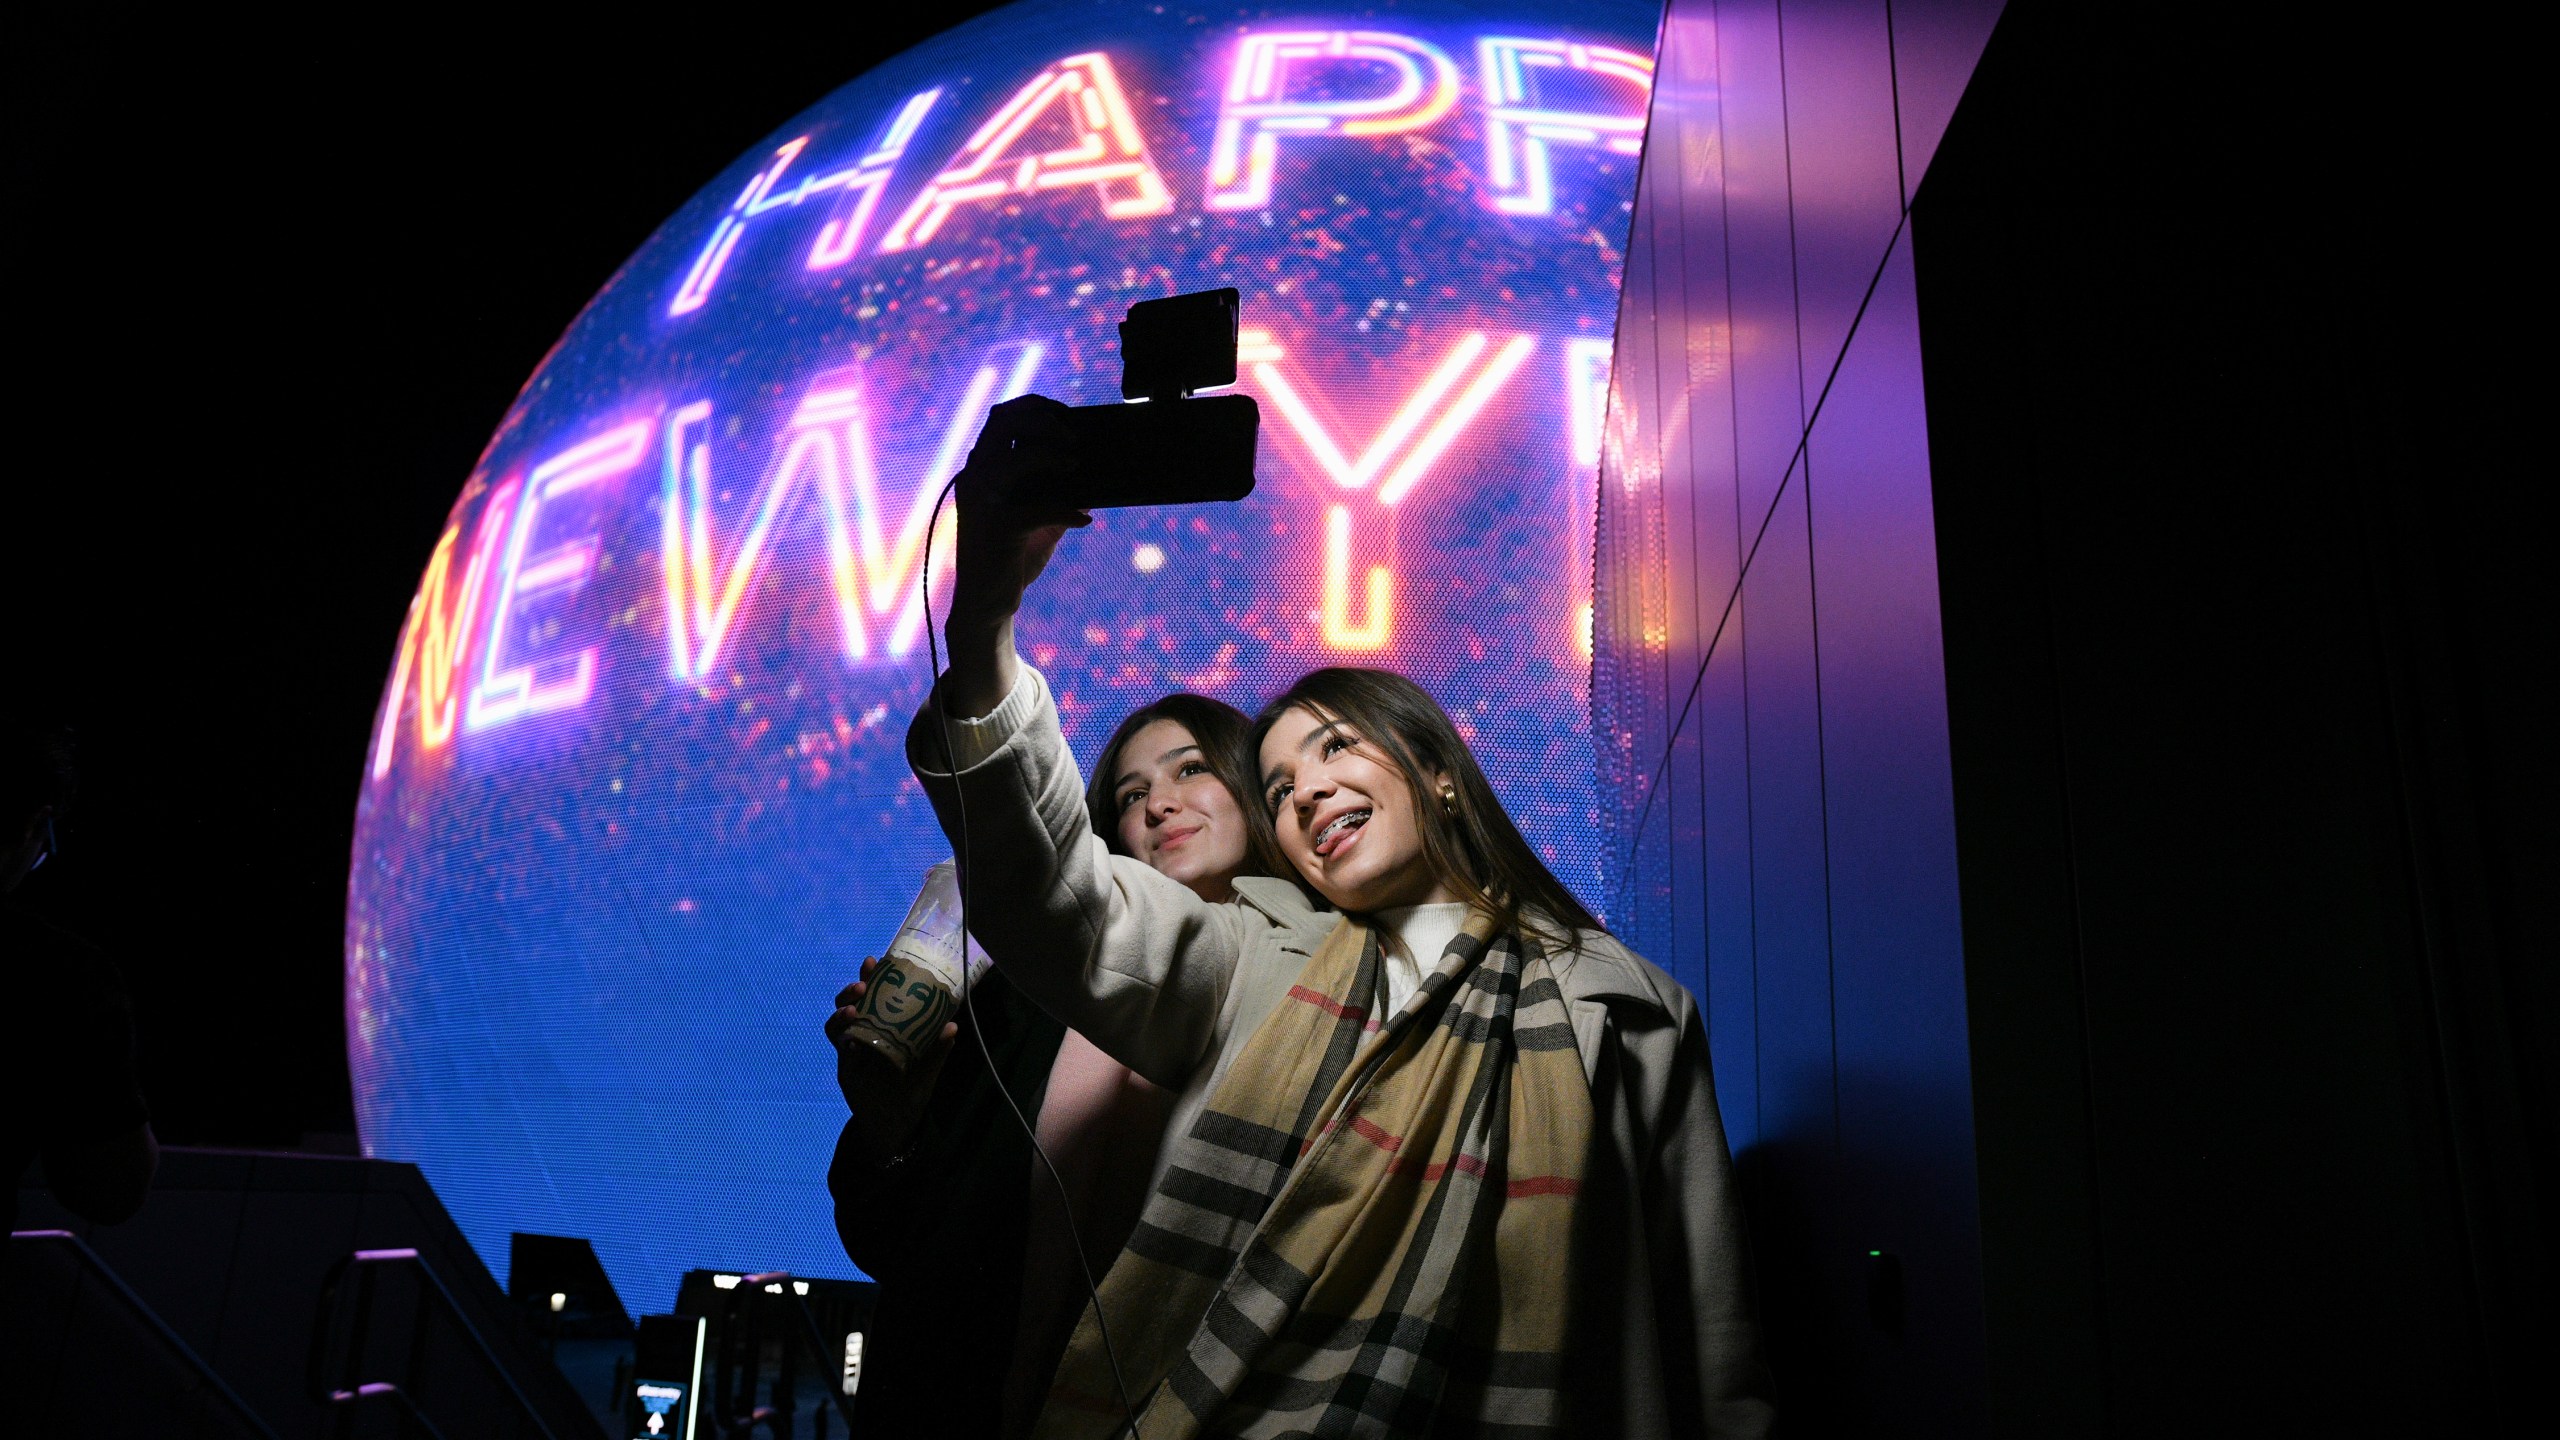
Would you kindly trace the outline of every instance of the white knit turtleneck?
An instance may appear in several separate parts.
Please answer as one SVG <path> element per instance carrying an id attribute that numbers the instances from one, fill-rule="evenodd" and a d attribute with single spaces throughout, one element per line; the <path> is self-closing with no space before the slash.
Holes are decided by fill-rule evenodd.
<path id="1" fill-rule="evenodd" d="M 1381 1025 L 1398 1013 L 1419 986 L 1422 974 L 1436 968 L 1447 946 L 1462 928 L 1470 908 L 1463 901 L 1400 907 L 1374 912 L 1372 918 L 1380 930 L 1387 1003 L 1374 1019 Z"/>

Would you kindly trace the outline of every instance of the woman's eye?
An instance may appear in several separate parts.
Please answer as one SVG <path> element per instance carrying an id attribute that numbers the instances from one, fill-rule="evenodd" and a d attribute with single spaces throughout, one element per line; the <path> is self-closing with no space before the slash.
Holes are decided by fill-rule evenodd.
<path id="1" fill-rule="evenodd" d="M 1178 773 L 1179 778 L 1191 778 L 1208 773 L 1208 767 L 1202 762 L 1196 760 L 1185 763 L 1180 769 Z"/>
<path id="2" fill-rule="evenodd" d="M 1286 783 L 1272 788 L 1266 796 L 1267 808 L 1276 816 L 1294 788 Z"/>
<path id="3" fill-rule="evenodd" d="M 1144 798 L 1146 791 L 1134 789 L 1123 794 L 1118 800 L 1118 808 L 1123 811 Z"/>
<path id="4" fill-rule="evenodd" d="M 1322 755 L 1328 758 L 1352 746 L 1352 739 L 1338 734 L 1327 736 L 1321 748 Z"/>

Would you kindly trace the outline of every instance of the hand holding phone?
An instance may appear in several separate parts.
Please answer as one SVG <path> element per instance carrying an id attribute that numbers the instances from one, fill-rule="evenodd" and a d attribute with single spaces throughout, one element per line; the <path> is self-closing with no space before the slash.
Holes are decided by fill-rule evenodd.
<path id="1" fill-rule="evenodd" d="M 1137 303 L 1121 323 L 1124 404 L 1062 408 L 1055 464 L 1019 466 L 1005 474 L 1005 499 L 1013 505 L 1069 510 L 1238 500 L 1251 493 L 1259 411 L 1253 397 L 1235 394 L 1199 396 L 1193 392 L 1235 382 L 1241 294 L 1233 287 Z"/>

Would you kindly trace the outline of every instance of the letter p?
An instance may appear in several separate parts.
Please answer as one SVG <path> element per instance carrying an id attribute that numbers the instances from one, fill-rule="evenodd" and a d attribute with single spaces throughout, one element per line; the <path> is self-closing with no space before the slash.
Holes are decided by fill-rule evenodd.
<path id="1" fill-rule="evenodd" d="M 1416 130 L 1434 124 L 1454 106 L 1459 94 L 1459 72 L 1440 49 L 1413 37 L 1374 31 L 1251 32 L 1240 41 L 1214 135 L 1206 207 L 1213 210 L 1253 210 L 1268 206 L 1279 141 L 1284 137 L 1364 138 Z"/>

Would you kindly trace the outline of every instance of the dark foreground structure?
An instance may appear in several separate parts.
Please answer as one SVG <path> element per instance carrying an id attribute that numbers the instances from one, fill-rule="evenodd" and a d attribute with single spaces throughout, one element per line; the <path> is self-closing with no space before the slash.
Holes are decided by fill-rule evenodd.
<path id="1" fill-rule="evenodd" d="M 2504 1433 L 2522 1421 L 2529 1357 L 2550 1352 L 2552 786 L 2529 698 L 2551 685 L 2550 603 L 2490 374 L 2460 368 L 2505 297 L 2495 221 L 2374 187 L 2495 137 L 2483 100 L 2458 102 L 2426 44 L 2314 19 L 2197 23 L 2055 6 L 1839 6 L 1670 5 L 1623 300 L 1601 500 L 1596 718 L 1622 735 L 1629 885 L 1611 919 L 1678 974 L 1702 973 L 1722 1103 L 1747 1184 L 1780 1392 L 1794 1434 Z"/>
<path id="2" fill-rule="evenodd" d="M 1929 392 L 1974 1061 L 1991 1415 L 2004 1433 L 2518 1433 L 2533 1356 L 2553 1354 L 2549 1221 L 2554 1195 L 2552 760 L 2531 717 L 2553 679 L 2552 598 L 2496 378 L 2467 366 L 2510 303 L 2494 211 L 2455 224 L 2423 196 L 2372 191 L 2375 167 L 2410 175 L 2497 139 L 2492 79 L 2439 87 L 2437 44 L 2322 23 L 2127 35 L 2094 10 L 2038 5 L 1997 35 L 1911 217 Z M 2415 80 L 2381 132 L 2357 124 L 2359 75 Z"/>

